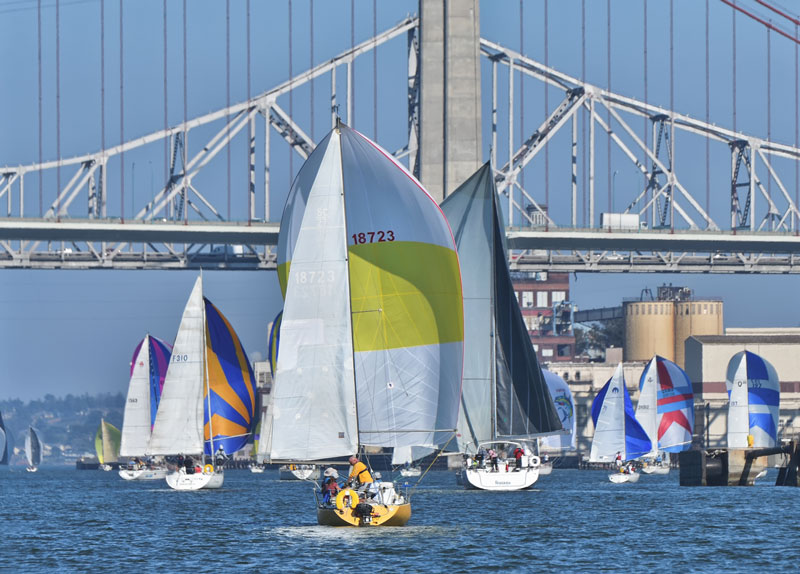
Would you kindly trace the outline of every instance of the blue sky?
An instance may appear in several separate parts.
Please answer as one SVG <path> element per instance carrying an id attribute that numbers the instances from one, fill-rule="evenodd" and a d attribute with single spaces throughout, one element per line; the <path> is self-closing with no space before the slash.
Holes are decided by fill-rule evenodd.
<path id="1" fill-rule="evenodd" d="M 30 399 L 41 395 L 125 390 L 131 351 L 146 332 L 170 341 L 174 336 L 196 272 L 156 271 L 30 271 L 0 270 L 0 397 Z M 572 298 L 582 309 L 610 305 L 666 282 L 691 286 L 698 295 L 724 297 L 726 326 L 799 326 L 800 318 L 793 300 L 798 278 L 790 276 L 580 275 L 572 284 Z M 5 77 L 0 94 L 0 165 L 30 164 L 38 160 L 37 2 L 33 0 L 0 0 L 0 61 Z M 100 0 L 62 0 L 60 14 L 61 155 L 67 157 L 100 149 Z M 765 78 L 766 35 L 762 26 L 737 17 L 737 129 L 790 144 L 794 142 L 795 45 L 772 34 L 772 120 L 767 126 Z M 163 128 L 163 0 L 124 1 L 124 56 L 125 140 Z M 417 1 L 378 2 L 374 24 L 372 0 L 355 0 L 355 29 L 351 30 L 351 0 L 315 1 L 312 51 L 309 0 L 292 0 L 292 69 L 295 74 L 336 54 L 386 28 L 417 11 Z M 380 48 L 376 89 L 371 55 L 356 64 L 356 116 L 347 121 L 391 151 L 402 146 L 405 135 L 405 40 Z M 188 2 L 187 117 L 192 118 L 226 105 L 225 1 L 193 0 Z M 268 323 L 281 307 L 275 272 L 224 272 L 205 274 L 206 294 L 232 322 L 252 359 L 265 354 Z M 674 109 L 701 118 L 705 114 L 704 1 L 674 0 L 676 23 Z M 260 93 L 289 78 L 288 2 L 251 2 L 251 96 Z M 612 89 L 622 94 L 643 99 L 642 2 L 612 1 Z M 543 0 L 526 0 L 523 5 L 523 38 L 520 46 L 519 0 L 501 0 L 481 3 L 481 35 L 544 62 Z M 718 0 L 711 0 L 711 121 L 732 128 L 731 10 Z M 581 77 L 581 2 L 574 0 L 548 2 L 548 64 L 574 76 Z M 648 5 L 648 101 L 669 107 L 668 45 L 669 2 L 649 0 Z M 55 1 L 42 1 L 43 159 L 56 158 Z M 105 0 L 105 136 L 108 147 L 119 142 L 119 1 Z M 167 0 L 168 124 L 183 121 L 182 1 Z M 164 156 L 158 149 L 127 154 L 124 207 L 128 216 L 163 178 Z M 606 87 L 606 2 L 586 1 L 586 81 Z M 327 80 L 319 80 L 313 107 L 307 85 L 280 104 L 297 118 L 319 140 L 328 129 Z M 245 0 L 231 0 L 231 102 L 246 99 Z M 554 140 L 547 183 L 540 157 L 525 174 L 534 196 L 548 184 L 554 212 L 565 207 L 557 194 L 568 177 L 567 156 L 558 151 L 564 142 Z M 288 151 L 277 149 L 273 161 L 271 219 L 278 219 L 290 180 Z M 535 128 L 544 114 L 544 91 L 532 81 L 525 81 L 525 131 Z M 233 156 L 231 219 L 243 219 L 246 211 L 244 162 Z M 712 173 L 712 214 L 724 222 L 729 200 L 725 170 Z M 223 206 L 227 172 L 224 160 L 205 173 L 200 183 Z M 637 191 L 637 174 L 621 167 L 615 182 L 616 204 Z M 690 156 L 698 149 L 695 141 L 678 160 L 688 166 L 687 181 L 705 181 L 705 164 Z M 484 64 L 484 127 L 488 122 L 488 67 Z M 109 210 L 119 214 L 122 196 L 111 192 Z M 54 175 L 45 177 L 45 199 L 53 196 Z M 601 189 L 599 211 L 606 211 L 606 189 Z M 38 213 L 38 198 L 29 201 L 28 214 Z M 561 97 L 552 90 L 547 94 L 551 108 Z M 754 1 L 739 4 L 766 14 Z M 484 153 L 489 154 L 488 130 L 484 129 Z M 377 91 L 378 126 L 372 123 Z M 235 141 L 233 149 L 241 153 L 245 142 Z M 290 163 L 295 172 L 302 162 L 296 158 Z"/>

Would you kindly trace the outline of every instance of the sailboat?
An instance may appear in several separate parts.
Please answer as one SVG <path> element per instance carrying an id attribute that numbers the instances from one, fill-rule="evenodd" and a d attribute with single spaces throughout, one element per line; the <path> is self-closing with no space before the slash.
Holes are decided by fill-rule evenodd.
<path id="1" fill-rule="evenodd" d="M 622 363 L 620 363 L 612 376 L 598 393 L 592 404 L 591 414 L 595 429 L 590 454 L 589 462 L 603 462 L 610 463 L 616 461 L 623 463 L 639 458 L 649 453 L 651 449 L 650 438 L 636 419 L 631 399 L 625 384 Z M 620 472 L 609 475 L 609 480 L 616 483 L 629 482 L 638 482 L 639 474 L 628 465 L 619 466 Z"/>
<path id="2" fill-rule="evenodd" d="M 463 315 L 458 261 L 452 235 L 441 211 L 419 182 L 385 151 L 360 133 L 339 122 L 323 140 L 300 169 L 286 201 L 278 244 L 278 274 L 285 297 L 275 385 L 271 462 L 310 463 L 354 455 L 367 447 L 442 446 L 452 439 L 456 426 L 463 354 Z M 341 490 L 334 504 L 325 504 L 317 496 L 317 519 L 319 524 L 337 526 L 402 526 L 411 518 L 410 497 L 391 482 L 374 482 L 372 491 Z"/>
<path id="3" fill-rule="evenodd" d="M 120 456 L 132 459 L 128 466 L 119 470 L 119 475 L 126 480 L 154 480 L 166 478 L 167 473 L 166 467 L 154 465 L 147 461 L 142 460 L 145 456 L 155 418 L 171 355 L 172 347 L 166 342 L 147 334 L 135 349 L 131 363 L 129 385 L 124 414 L 120 447 Z"/>
<path id="4" fill-rule="evenodd" d="M 0 465 L 5 466 L 9 465 L 9 445 L 10 441 L 2 418 L 2 414 L 0 412 Z"/>
<path id="5" fill-rule="evenodd" d="M 561 432 L 562 426 L 548 390 L 517 301 L 508 268 L 504 233 L 491 164 L 487 163 L 444 200 L 441 207 L 449 221 L 456 240 L 464 290 L 465 352 L 461 406 L 458 425 L 458 449 L 467 455 L 461 482 L 468 488 L 503 491 L 530 488 L 539 477 L 540 458 L 530 453 L 537 436 Z M 525 451 L 518 469 L 515 458 L 500 461 L 493 470 L 481 454 L 484 450 L 507 451 L 508 456 L 515 448 Z"/>
<path id="6" fill-rule="evenodd" d="M 224 481 L 223 455 L 231 455 L 246 445 L 255 421 L 254 413 L 256 400 L 255 378 L 241 342 L 229 322 L 213 304 L 203 296 L 202 275 L 196 281 L 185 308 L 173 350 L 146 455 L 177 455 L 185 458 L 182 466 L 167 475 L 166 482 L 172 488 L 178 490 L 192 490 L 220 488 Z"/>
<path id="7" fill-rule="evenodd" d="M 102 418 L 95 437 L 95 448 L 100 467 L 103 471 L 109 471 L 113 468 L 111 463 L 118 463 L 121 435 L 120 430 L 103 419 Z"/>
<path id="8" fill-rule="evenodd" d="M 561 434 L 548 436 L 538 439 L 539 455 L 541 459 L 540 476 L 552 473 L 553 461 L 549 459 L 550 454 L 554 452 L 557 456 L 567 451 L 576 451 L 576 421 L 573 395 L 567 383 L 558 375 L 543 368 L 543 373 L 549 392 L 554 404 L 563 428 L 565 432 Z"/>
<path id="9" fill-rule="evenodd" d="M 26 469 L 29 472 L 36 472 L 42 460 L 42 445 L 36 431 L 33 427 L 29 427 L 28 432 L 25 438 L 25 452 L 28 465 Z"/>
<path id="10" fill-rule="evenodd" d="M 647 433 L 651 443 L 650 453 L 644 457 L 648 463 L 641 469 L 644 474 L 669 474 L 669 453 L 681 452 L 690 448 L 694 426 L 694 399 L 691 381 L 686 373 L 674 362 L 656 355 L 648 364 L 642 373 L 639 384 L 640 395 L 635 414 L 636 418 Z"/>
<path id="11" fill-rule="evenodd" d="M 427 447 L 408 446 L 406 447 L 398 447 L 394 449 L 391 462 L 392 467 L 399 468 L 400 475 L 405 478 L 418 477 L 422 475 L 422 468 L 419 466 L 418 461 L 435 451 Z"/>
<path id="12" fill-rule="evenodd" d="M 727 442 L 730 448 L 769 448 L 777 446 L 777 432 L 780 403 L 780 383 L 775 368 L 766 360 L 753 352 L 743 351 L 735 354 L 728 363 L 726 383 L 729 400 Z"/>

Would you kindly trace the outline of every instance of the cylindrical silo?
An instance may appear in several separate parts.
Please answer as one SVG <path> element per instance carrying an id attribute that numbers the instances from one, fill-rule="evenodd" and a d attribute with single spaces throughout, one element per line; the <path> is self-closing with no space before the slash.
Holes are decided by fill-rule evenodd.
<path id="1" fill-rule="evenodd" d="M 723 303 L 719 300 L 693 300 L 675 302 L 675 339 L 674 360 L 680 367 L 684 368 L 685 352 L 685 340 L 691 336 L 704 335 L 723 335 Z"/>
<path id="2" fill-rule="evenodd" d="M 656 354 L 673 361 L 675 346 L 674 302 L 670 301 L 630 301 L 623 303 L 623 310 L 625 321 L 624 361 L 648 361 Z"/>

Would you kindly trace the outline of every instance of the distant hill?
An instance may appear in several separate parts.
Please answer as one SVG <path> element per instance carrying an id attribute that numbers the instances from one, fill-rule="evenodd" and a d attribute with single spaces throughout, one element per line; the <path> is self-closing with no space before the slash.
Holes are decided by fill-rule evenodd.
<path id="1" fill-rule="evenodd" d="M 85 454 L 94 454 L 94 437 L 102 418 L 121 429 L 125 398 L 120 392 L 116 394 L 84 395 L 77 396 L 69 394 L 64 397 L 58 397 L 48 394 L 44 398 L 24 403 L 20 399 L 0 401 L 0 411 L 16 454 L 12 457 L 11 464 L 24 464 L 24 434 L 31 425 L 38 431 L 40 439 L 45 446 L 43 465 L 62 464 L 73 464 L 78 457 Z"/>

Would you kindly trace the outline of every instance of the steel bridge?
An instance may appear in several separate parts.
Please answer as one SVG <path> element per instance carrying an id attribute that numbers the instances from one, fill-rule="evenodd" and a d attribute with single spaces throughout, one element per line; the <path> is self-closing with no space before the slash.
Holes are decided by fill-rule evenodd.
<path id="1" fill-rule="evenodd" d="M 800 211 L 788 180 L 800 161 L 800 148 L 722 127 L 588 83 L 495 42 L 481 38 L 479 48 L 485 81 L 490 87 L 490 154 L 508 220 L 507 232 L 513 269 L 524 270 L 611 272 L 790 273 L 800 272 Z M 274 172 L 286 167 L 275 157 L 275 139 L 301 161 L 313 151 L 316 142 L 286 104 L 291 92 L 315 83 L 329 86 L 316 97 L 327 100 L 331 123 L 338 114 L 346 121 L 353 117 L 355 63 L 383 46 L 400 46 L 406 55 L 403 76 L 407 81 L 406 108 L 392 112 L 406 117 L 404 143 L 392 151 L 417 176 L 420 172 L 420 111 L 421 91 L 419 18 L 412 17 L 250 99 L 113 146 L 75 157 L 0 168 L 0 202 L 5 201 L 5 215 L 0 220 L 0 268 L 272 269 L 279 226 L 270 207 Z M 169 149 L 168 176 L 129 218 L 109 207 L 126 153 L 157 154 Z M 687 184 L 683 174 L 698 167 L 686 162 L 678 165 L 674 157 L 687 139 L 723 148 L 730 159 L 725 166 L 727 212 L 713 216 L 702 199 L 707 189 Z M 202 184 L 204 172 L 220 169 L 220 157 L 243 150 L 248 155 L 236 164 L 247 165 L 248 213 L 237 222 L 224 215 L 222 194 Z M 599 212 L 598 192 L 608 192 L 613 212 L 613 188 L 600 185 L 595 165 L 613 152 L 642 182 L 633 193 L 626 189 L 622 213 L 636 217 L 633 228 L 605 221 Z M 535 130 L 528 134 L 520 130 L 518 86 L 535 81 L 551 102 Z M 551 192 L 548 180 L 524 175 L 547 152 L 567 156 L 572 171 L 571 186 Z M 41 214 L 31 218 L 32 193 L 58 170 L 57 198 Z M 613 181 L 619 170 L 604 175 Z"/>

